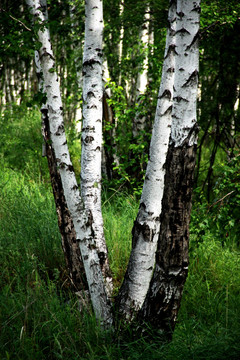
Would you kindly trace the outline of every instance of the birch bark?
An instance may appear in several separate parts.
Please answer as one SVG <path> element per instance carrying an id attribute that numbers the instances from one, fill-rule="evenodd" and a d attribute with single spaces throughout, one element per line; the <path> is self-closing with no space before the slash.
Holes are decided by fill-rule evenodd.
<path id="1" fill-rule="evenodd" d="M 147 3 L 145 10 L 144 19 L 142 27 L 139 35 L 140 39 L 140 43 L 142 47 L 140 51 L 144 54 L 144 60 L 141 68 L 138 73 L 137 79 L 136 98 L 136 102 L 140 104 L 141 102 L 141 96 L 145 94 L 148 84 L 148 75 L 149 53 L 148 55 L 149 49 L 149 44 L 151 39 L 150 20 L 150 7 Z M 145 128 L 146 122 L 146 117 L 138 111 L 133 121 L 133 137 L 135 138 L 143 132 Z"/>
<path id="2" fill-rule="evenodd" d="M 198 87 L 198 40 L 200 8 L 200 0 L 178 0 L 176 14 L 176 44 L 175 51 L 176 55 L 174 88 L 171 135 L 166 164 L 165 183 L 161 217 L 161 227 L 157 249 L 155 269 L 148 293 L 139 316 L 148 321 L 152 327 L 163 331 L 170 339 L 174 329 L 182 295 L 183 287 L 188 273 L 188 257 L 189 227 L 193 181 L 197 142 L 197 136 L 196 107 Z"/>
<path id="3" fill-rule="evenodd" d="M 76 240 L 76 235 L 71 216 L 67 207 L 60 175 L 57 166 L 55 155 L 51 145 L 50 136 L 49 125 L 48 104 L 42 104 L 41 108 L 42 118 L 42 133 L 44 142 L 43 145 L 43 156 L 47 156 L 48 164 L 52 187 L 57 212 L 59 229 L 61 234 L 62 246 L 66 263 L 73 289 L 79 291 L 86 288 L 87 284 L 83 264 L 79 247 Z M 43 78 L 39 55 L 38 51 L 35 51 L 35 64 L 37 76 L 38 77 L 39 89 L 43 94 L 46 93 L 45 84 Z M 43 11 L 43 15 L 46 21 L 48 16 Z"/>
<path id="4" fill-rule="evenodd" d="M 35 19 L 41 26 L 38 32 L 38 39 L 41 44 L 39 52 L 41 65 L 47 94 L 50 140 L 56 159 L 57 164 L 63 187 L 64 194 L 68 208 L 72 218 L 76 234 L 76 238 L 79 245 L 83 261 L 91 298 L 96 317 L 107 327 L 112 326 L 112 316 L 109 301 L 106 293 L 95 242 L 93 236 L 92 218 L 89 212 L 85 211 L 82 199 L 79 191 L 69 153 L 64 128 L 62 112 L 62 106 L 59 83 L 55 69 L 54 56 L 52 50 L 50 36 L 48 29 L 47 29 L 43 12 L 47 10 L 43 3 L 38 0 L 26 0 Z"/>
<path id="5" fill-rule="evenodd" d="M 85 0 L 85 39 L 83 59 L 83 117 L 82 138 L 81 161 L 81 192 L 86 210 L 88 210 L 92 220 L 92 227 L 94 231 L 94 240 L 96 244 L 100 263 L 108 294 L 111 295 L 112 289 L 112 280 L 108 260 L 108 256 L 103 227 L 103 221 L 101 207 L 101 165 L 102 143 L 102 121 L 103 107 L 102 109 L 103 97 L 102 64 L 103 19 L 103 15 L 102 0 Z"/>
<path id="6" fill-rule="evenodd" d="M 120 33 L 120 38 L 118 48 L 118 57 L 119 61 L 118 65 L 120 70 L 119 74 L 118 85 L 121 86 L 122 84 L 122 71 L 121 67 L 122 63 L 123 43 L 124 33 L 124 28 L 123 24 L 121 24 Z M 122 0 L 119 5 L 119 15 L 121 19 L 121 22 L 123 22 L 122 17 L 123 17 L 124 7 L 124 0 Z"/>
<path id="7" fill-rule="evenodd" d="M 171 128 L 172 114 L 173 89 L 175 62 L 175 30 L 176 22 L 175 18 L 176 12 L 176 6 L 174 1 L 170 6 L 168 15 L 169 25 L 166 41 L 164 62 L 155 118 L 151 141 L 149 158 L 138 214 L 132 232 L 132 249 L 126 274 L 117 299 L 120 313 L 128 320 L 131 320 L 137 311 L 141 308 L 148 290 L 149 285 L 152 275 L 155 262 L 155 255 L 160 225 L 160 217 L 163 192 L 164 186 L 165 166 Z"/>

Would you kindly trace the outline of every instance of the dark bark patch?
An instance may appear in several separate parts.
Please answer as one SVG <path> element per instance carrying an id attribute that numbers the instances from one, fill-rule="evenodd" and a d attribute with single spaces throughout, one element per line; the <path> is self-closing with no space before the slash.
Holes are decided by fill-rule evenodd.
<path id="1" fill-rule="evenodd" d="M 184 36 L 186 34 L 190 34 L 190 33 L 187 29 L 183 28 L 179 29 L 181 30 L 176 31 L 176 34 L 181 34 L 179 35 Z"/>
<path id="2" fill-rule="evenodd" d="M 164 91 L 159 97 L 159 99 L 165 98 L 169 98 L 167 99 L 171 100 L 172 95 L 170 90 L 167 89 L 165 90 Z"/>
<path id="3" fill-rule="evenodd" d="M 195 85 L 198 80 L 198 72 L 196 69 L 189 77 L 185 83 L 182 87 L 186 87 L 190 85 Z"/>
<path id="4" fill-rule="evenodd" d="M 186 51 L 188 51 L 192 46 L 196 44 L 198 47 L 198 41 L 200 37 L 200 31 L 198 31 L 193 38 L 192 42 L 186 47 Z"/>
<path id="5" fill-rule="evenodd" d="M 74 169 L 72 165 L 68 165 L 68 169 L 70 172 L 74 172 Z"/>
<path id="6" fill-rule="evenodd" d="M 84 143 L 87 144 L 93 143 L 91 142 L 95 140 L 94 139 L 92 136 L 86 136 L 84 140 Z"/>
<path id="7" fill-rule="evenodd" d="M 183 287 L 187 276 L 188 268 L 188 257 L 189 227 L 191 208 L 191 200 L 193 184 L 193 176 L 195 163 L 196 145 L 189 147 L 188 142 L 184 142 L 182 147 L 175 148 L 172 143 L 169 147 L 166 162 L 166 169 L 164 193 L 162 203 L 161 226 L 156 256 L 156 264 L 149 291 L 139 315 L 139 319 L 149 323 L 153 329 L 162 330 L 170 340 L 174 329 L 182 295 Z"/>
<path id="8" fill-rule="evenodd" d="M 95 126 L 87 126 L 82 128 L 82 132 L 94 132 L 95 130 Z"/>
<path id="9" fill-rule="evenodd" d="M 172 105 L 168 107 L 168 109 L 162 114 L 165 115 L 170 114 L 172 111 L 172 107 L 173 109 Z"/>
<path id="10" fill-rule="evenodd" d="M 174 44 L 170 44 L 172 45 L 169 45 L 167 53 L 165 57 L 165 60 L 172 52 L 174 55 L 178 55 L 178 54 L 176 50 L 176 45 Z"/>
<path id="11" fill-rule="evenodd" d="M 152 242 L 153 238 L 153 233 L 152 229 L 150 229 L 149 225 L 145 223 L 141 224 L 136 220 L 134 223 L 133 234 L 134 234 L 133 237 L 137 239 L 141 236 L 145 242 Z"/>
<path id="12" fill-rule="evenodd" d="M 185 15 L 182 11 L 178 12 L 176 14 L 182 19 Z"/>
<path id="13" fill-rule="evenodd" d="M 57 136 L 63 135 L 62 134 L 64 129 L 64 125 L 62 123 L 58 128 L 55 134 Z"/>
<path id="14" fill-rule="evenodd" d="M 92 69 L 94 65 L 97 64 L 101 65 L 100 61 L 93 59 L 88 59 L 90 60 L 86 60 L 83 64 L 83 67 L 88 66 L 90 66 Z"/>
<path id="15" fill-rule="evenodd" d="M 190 11 L 195 12 L 196 12 L 200 14 L 201 12 L 201 7 L 196 5 L 195 5 L 193 9 Z"/>
<path id="16" fill-rule="evenodd" d="M 91 98 L 91 97 L 95 97 L 95 94 L 91 91 L 90 90 L 87 94 L 87 96 Z"/>
<path id="17" fill-rule="evenodd" d="M 182 101 L 188 103 L 186 102 L 190 102 L 188 100 L 180 96 L 176 96 L 178 97 L 174 97 L 173 100 L 178 102 L 178 103 Z"/>

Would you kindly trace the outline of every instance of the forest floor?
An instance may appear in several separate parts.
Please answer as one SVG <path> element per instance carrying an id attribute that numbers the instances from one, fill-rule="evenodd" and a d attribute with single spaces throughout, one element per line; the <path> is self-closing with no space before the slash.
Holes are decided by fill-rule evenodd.
<path id="1" fill-rule="evenodd" d="M 0 266 L 1 270 L 0 285 L 1 321 L 0 360 L 15 359 L 27 360 L 60 359 L 68 360 L 133 359 L 144 360 L 159 359 L 184 360 L 193 359 L 240 360 L 240 250 L 234 238 L 229 233 L 224 239 L 212 230 L 207 211 L 204 204 L 193 203 L 190 251 L 190 267 L 177 324 L 171 344 L 163 342 L 160 336 L 151 340 L 143 337 L 136 339 L 129 328 L 125 333 L 103 334 L 96 324 L 93 315 L 86 312 L 79 313 L 77 297 L 70 290 L 70 283 L 64 261 L 53 199 L 49 185 L 45 184 L 17 171 L 6 168 L 0 174 Z M 121 192 L 105 193 L 103 195 L 103 210 L 106 236 L 116 291 L 120 284 L 126 268 L 131 246 L 131 230 L 138 207 L 138 202 L 134 196 Z"/>

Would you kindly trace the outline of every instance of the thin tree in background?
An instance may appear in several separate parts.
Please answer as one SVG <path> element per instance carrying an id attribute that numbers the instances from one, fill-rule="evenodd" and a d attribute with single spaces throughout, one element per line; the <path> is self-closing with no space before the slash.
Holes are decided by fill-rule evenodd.
<path id="1" fill-rule="evenodd" d="M 151 22 L 150 7 L 148 2 L 145 7 L 144 17 L 143 22 L 139 35 L 141 47 L 140 51 L 143 55 L 144 58 L 140 68 L 137 75 L 136 88 L 136 97 L 135 95 L 137 106 L 141 108 L 140 106 L 143 102 L 142 98 L 145 94 L 149 84 L 149 80 L 148 76 L 149 70 L 150 45 L 154 45 L 150 42 L 153 40 L 153 35 L 151 27 Z M 138 110 L 133 120 L 133 138 L 136 138 L 143 133 L 146 127 L 146 115 L 142 114 L 141 110 Z"/>

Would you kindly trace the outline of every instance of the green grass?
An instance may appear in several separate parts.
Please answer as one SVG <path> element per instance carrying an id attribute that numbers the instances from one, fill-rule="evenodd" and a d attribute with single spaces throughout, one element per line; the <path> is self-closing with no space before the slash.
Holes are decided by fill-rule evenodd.
<path id="1" fill-rule="evenodd" d="M 110 195 L 104 194 L 103 207 L 104 229 L 109 255 L 109 259 L 113 276 L 114 283 L 117 288 L 119 286 L 126 270 L 129 256 L 131 249 L 131 230 L 133 226 L 133 222 L 137 214 L 138 206 L 138 202 L 135 197 L 116 191 Z"/>
<path id="2" fill-rule="evenodd" d="M 239 248 L 232 246 L 221 246 L 221 241 L 213 236 L 209 227 L 197 242 L 193 232 L 190 256 L 190 267 L 173 341 L 169 344 L 163 343 L 159 337 L 150 340 L 143 337 L 136 340 L 130 329 L 124 333 L 105 334 L 100 330 L 91 314 L 79 312 L 76 296 L 70 293 L 66 284 L 68 280 L 63 257 L 54 204 L 50 189 L 45 185 L 35 182 L 28 176 L 16 171 L 3 168 L 0 177 L 0 265 L 1 269 L 0 284 L 0 319 L 1 323 L 0 346 L 0 359 L 41 360 L 45 359 L 102 360 L 116 359 L 143 360 L 159 359 L 174 360 L 213 360 L 240 359 L 240 257 Z M 115 286 L 118 287 L 125 271 L 131 246 L 131 230 L 138 206 L 136 198 L 118 191 L 110 195 L 104 193 L 103 210 L 106 237 L 109 249 L 109 255 Z M 193 216 L 192 230 L 196 229 L 199 217 Z"/>

